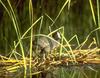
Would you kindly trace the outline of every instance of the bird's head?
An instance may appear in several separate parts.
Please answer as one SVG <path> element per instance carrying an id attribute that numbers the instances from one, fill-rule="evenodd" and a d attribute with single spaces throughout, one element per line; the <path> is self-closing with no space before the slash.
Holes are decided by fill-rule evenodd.
<path id="1" fill-rule="evenodd" d="M 52 34 L 52 36 L 55 40 L 59 41 L 61 38 L 61 36 L 59 32 L 56 32 Z"/>

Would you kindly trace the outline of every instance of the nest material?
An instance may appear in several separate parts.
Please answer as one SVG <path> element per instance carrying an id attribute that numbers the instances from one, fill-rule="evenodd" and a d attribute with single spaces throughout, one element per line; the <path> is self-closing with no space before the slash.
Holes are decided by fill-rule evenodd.
<path id="1" fill-rule="evenodd" d="M 75 50 L 66 52 L 61 54 L 61 55 L 60 57 L 58 53 L 52 54 L 49 55 L 49 60 L 47 57 L 47 59 L 43 61 L 39 61 L 38 58 L 32 59 L 31 60 L 32 67 L 33 73 L 33 74 L 37 72 L 49 71 L 50 70 L 60 67 L 67 67 L 80 66 L 84 66 L 88 65 L 86 66 L 91 65 L 92 67 L 92 65 L 96 67 L 95 65 L 100 65 L 100 49 L 98 48 L 93 48 L 95 49 L 80 50 Z M 24 62 L 23 59 L 19 60 L 11 59 L 7 59 L 6 57 L 2 56 L 0 56 L 1 58 L 0 62 L 0 66 L 4 68 L 4 70 L 11 71 L 13 70 L 11 69 L 15 69 L 17 70 L 19 68 L 24 66 Z M 29 68 L 30 62 L 30 58 L 26 58 L 26 64 Z M 73 52 L 73 56 L 72 54 L 71 57 L 69 57 L 68 52 L 70 53 Z"/>

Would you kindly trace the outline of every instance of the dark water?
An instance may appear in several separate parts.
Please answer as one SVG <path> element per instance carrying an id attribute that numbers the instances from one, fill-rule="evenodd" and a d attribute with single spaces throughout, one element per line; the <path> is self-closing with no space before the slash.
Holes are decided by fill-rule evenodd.
<path id="1" fill-rule="evenodd" d="M 100 65 L 81 65 L 79 66 L 60 66 L 53 68 L 52 68 L 48 71 L 42 72 L 41 74 L 33 75 L 32 78 L 100 78 Z M 0 71 L 4 71 L 5 72 L 0 72 L 0 78 L 24 78 L 25 77 L 23 72 L 22 69 L 18 69 L 17 71 L 12 73 L 5 70 L 2 70 L 2 67 Z M 26 78 L 30 78 L 29 71 L 28 69 Z"/>

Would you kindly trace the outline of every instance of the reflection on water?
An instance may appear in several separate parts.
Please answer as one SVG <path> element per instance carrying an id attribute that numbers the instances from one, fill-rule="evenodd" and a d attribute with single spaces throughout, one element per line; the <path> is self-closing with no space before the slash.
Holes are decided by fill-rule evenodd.
<path id="1" fill-rule="evenodd" d="M 52 69 L 48 70 L 50 71 L 42 72 L 42 73 L 37 75 L 33 75 L 32 78 L 100 78 L 100 74 L 99 76 L 100 70 L 100 65 L 83 65 L 79 66 L 62 66 L 56 67 Z M 0 78 L 24 78 L 23 67 L 22 69 L 18 69 L 17 72 L 12 72 L 14 73 L 10 72 L 7 72 L 9 71 L 2 69 L 4 68 L 0 68 Z M 29 69 L 27 72 L 27 77 L 25 78 L 30 78 L 29 73 Z"/>
<path id="2" fill-rule="evenodd" d="M 68 68 L 64 67 L 65 68 L 60 68 L 57 72 L 57 77 L 55 78 L 100 78 L 99 72 L 100 74 L 100 68 L 99 70 L 100 66 L 100 65 L 96 65 L 98 66 L 94 65 L 95 66 L 88 65 L 89 66 L 85 65 L 87 66 L 72 66 Z"/>

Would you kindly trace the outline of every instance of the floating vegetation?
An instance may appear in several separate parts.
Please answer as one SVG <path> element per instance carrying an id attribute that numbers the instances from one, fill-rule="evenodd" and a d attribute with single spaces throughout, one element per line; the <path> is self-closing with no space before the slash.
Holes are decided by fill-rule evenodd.
<path id="1" fill-rule="evenodd" d="M 94 68 L 99 68 L 100 64 L 100 49 L 98 48 L 94 48 L 92 49 L 78 50 L 74 50 L 72 51 L 75 56 L 76 61 L 73 60 L 69 57 L 67 52 L 63 53 L 62 54 L 59 59 L 59 54 L 57 53 L 53 54 L 49 54 L 49 57 L 43 61 L 38 61 L 40 60 L 36 58 L 32 59 L 31 63 L 32 65 L 32 75 L 33 75 L 43 72 L 47 71 L 54 70 L 57 68 L 61 67 L 66 68 L 70 70 L 70 68 L 78 66 L 76 67 L 86 67 L 90 66 Z M 7 73 L 8 71 L 7 75 L 9 73 L 13 73 L 18 72 L 18 69 L 22 69 L 24 67 L 24 63 L 23 59 L 18 60 L 10 58 L 10 59 L 4 56 L 1 56 L 0 54 L 0 60 L 1 58 L 0 63 L 0 67 L 2 67 L 2 71 L 1 70 L 2 73 L 6 71 Z M 27 72 L 29 69 L 30 61 L 29 57 L 27 57 L 25 58 L 26 62 L 26 65 L 28 69 L 27 68 Z M 69 51 L 68 51 L 69 53 L 71 52 Z"/>

